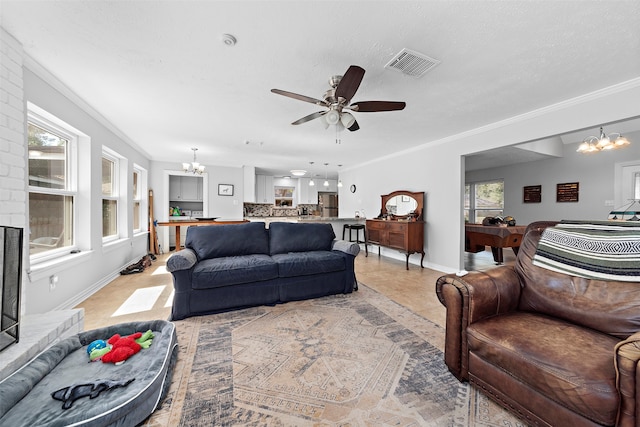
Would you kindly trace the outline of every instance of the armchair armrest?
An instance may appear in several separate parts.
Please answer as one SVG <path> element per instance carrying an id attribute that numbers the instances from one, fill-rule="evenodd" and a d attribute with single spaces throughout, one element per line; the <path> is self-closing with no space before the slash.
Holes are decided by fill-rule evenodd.
<path id="1" fill-rule="evenodd" d="M 638 411 L 640 395 L 640 384 L 637 382 L 640 377 L 640 332 L 637 332 L 625 340 L 617 344 L 615 348 L 615 361 L 617 388 L 621 399 L 616 426 L 637 426 L 640 419 L 636 418 Z"/>
<path id="2" fill-rule="evenodd" d="M 460 380 L 468 380 L 468 348 L 466 336 L 466 328 L 474 322 L 499 314 L 516 310 L 518 305 L 521 290 L 517 274 L 512 266 L 502 266 L 483 272 L 474 272 L 462 277 L 451 274 L 440 277 L 436 283 L 436 292 L 439 300 L 447 308 L 446 315 L 445 342 L 445 362 L 452 373 Z"/>
<path id="3" fill-rule="evenodd" d="M 337 250 L 349 254 L 353 256 L 357 256 L 360 250 L 360 246 L 356 243 L 343 240 L 336 239 L 332 241 L 332 250 Z"/>
<path id="4" fill-rule="evenodd" d="M 181 270 L 188 270 L 192 268 L 197 262 L 197 257 L 195 251 L 189 248 L 185 248 L 171 255 L 168 259 L 166 265 L 169 272 L 173 272 Z"/>

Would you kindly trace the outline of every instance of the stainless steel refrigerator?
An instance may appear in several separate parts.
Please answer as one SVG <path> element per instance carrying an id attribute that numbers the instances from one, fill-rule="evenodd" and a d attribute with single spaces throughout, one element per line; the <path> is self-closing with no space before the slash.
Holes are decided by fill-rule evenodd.
<path id="1" fill-rule="evenodd" d="M 338 194 L 334 192 L 318 192 L 318 203 L 322 218 L 323 217 L 338 217 Z"/>

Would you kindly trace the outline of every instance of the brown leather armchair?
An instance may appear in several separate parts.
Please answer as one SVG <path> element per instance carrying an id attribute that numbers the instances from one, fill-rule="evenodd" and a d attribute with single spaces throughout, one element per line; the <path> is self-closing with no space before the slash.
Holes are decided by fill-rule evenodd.
<path id="1" fill-rule="evenodd" d="M 531 426 L 609 426 L 640 427 L 640 283 L 591 280 L 554 272 L 532 265 L 532 259 L 543 229 L 556 223 L 538 222 L 528 225 L 515 266 L 500 266 L 485 272 L 472 272 L 462 277 L 446 275 L 437 280 L 436 295 L 447 309 L 446 320 L 445 362 L 451 372 L 461 381 L 467 380 L 503 406 L 515 412 Z"/>

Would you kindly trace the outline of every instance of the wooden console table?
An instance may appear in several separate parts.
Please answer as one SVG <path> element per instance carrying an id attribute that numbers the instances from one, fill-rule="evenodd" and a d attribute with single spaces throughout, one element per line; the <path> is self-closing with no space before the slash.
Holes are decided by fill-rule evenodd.
<path id="1" fill-rule="evenodd" d="M 503 248 L 507 247 L 511 247 L 517 256 L 522 238 L 527 226 L 510 226 L 506 227 L 491 225 L 486 226 L 481 224 L 465 224 L 465 251 L 475 253 L 480 252 L 485 250 L 485 246 L 490 246 L 492 250 L 494 261 L 499 264 L 503 264 Z"/>
<path id="2" fill-rule="evenodd" d="M 229 220 L 219 219 L 217 220 L 182 220 L 162 222 L 157 223 L 158 226 L 168 226 L 175 227 L 175 250 L 176 252 L 182 249 L 180 244 L 181 242 L 181 226 L 199 226 L 216 225 L 239 224 L 249 222 L 248 220 Z"/>
<path id="3" fill-rule="evenodd" d="M 366 220 L 366 245 L 370 243 L 378 245 L 378 255 L 380 255 L 380 247 L 383 246 L 400 250 L 406 254 L 406 269 L 409 270 L 409 256 L 414 253 L 422 253 L 420 265 L 424 269 L 423 262 L 425 256 L 424 247 L 424 232 L 425 224 L 423 220 L 424 200 L 424 192 L 415 192 L 400 190 L 381 196 L 381 210 L 377 219 Z"/>
<path id="4" fill-rule="evenodd" d="M 424 229 L 425 225 L 424 221 L 385 220 L 374 219 L 366 221 L 367 236 L 367 240 L 366 244 L 372 243 L 378 245 L 378 253 L 380 256 L 380 247 L 383 246 L 400 250 L 406 254 L 406 269 L 409 270 L 409 256 L 413 253 L 421 253 L 422 255 L 420 264 L 422 268 L 425 254 L 424 249 Z"/>

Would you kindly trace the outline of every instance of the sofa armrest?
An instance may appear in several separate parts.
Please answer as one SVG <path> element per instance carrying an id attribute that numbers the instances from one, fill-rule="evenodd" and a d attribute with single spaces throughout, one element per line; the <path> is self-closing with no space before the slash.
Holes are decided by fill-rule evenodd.
<path id="1" fill-rule="evenodd" d="M 616 425 L 621 426 L 632 426 L 639 425 L 640 420 L 637 417 L 640 401 L 640 384 L 637 382 L 640 377 L 640 332 L 637 332 L 625 340 L 617 344 L 615 348 L 615 362 L 617 387 L 621 400 Z"/>
<path id="2" fill-rule="evenodd" d="M 473 272 L 461 277 L 451 274 L 440 277 L 436 283 L 436 292 L 439 300 L 446 308 L 445 349 L 445 362 L 452 373 L 460 380 L 468 380 L 468 348 L 466 336 L 466 328 L 474 322 L 499 314 L 516 310 L 518 305 L 521 290 L 517 274 L 512 266 L 502 266 L 483 272 Z"/>
<path id="3" fill-rule="evenodd" d="M 189 248 L 185 248 L 171 255 L 168 259 L 166 265 L 168 271 L 173 272 L 181 270 L 187 270 L 192 268 L 197 262 L 197 257 L 195 251 Z"/>
<path id="4" fill-rule="evenodd" d="M 343 240 L 336 239 L 332 241 L 332 250 L 337 250 L 354 256 L 357 256 L 360 251 L 360 246 L 356 243 Z"/>

